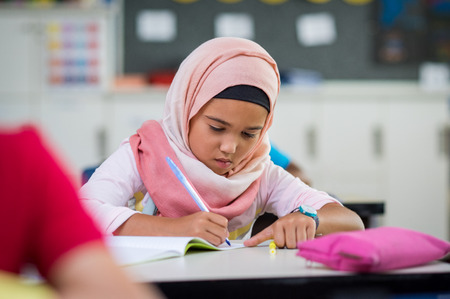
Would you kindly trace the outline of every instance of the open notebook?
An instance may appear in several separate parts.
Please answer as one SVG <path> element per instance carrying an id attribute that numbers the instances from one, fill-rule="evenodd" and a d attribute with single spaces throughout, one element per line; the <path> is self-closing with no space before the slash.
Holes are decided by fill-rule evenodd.
<path id="1" fill-rule="evenodd" d="M 112 254 L 120 266 L 121 265 L 129 265 L 164 259 L 181 256 L 184 256 L 190 249 L 211 250 L 230 250 L 244 247 L 245 246 L 241 243 L 232 242 L 230 246 L 225 243 L 218 246 L 215 246 L 203 239 L 191 237 L 164 237 L 142 236 L 114 236 L 106 238 L 106 242 Z"/>

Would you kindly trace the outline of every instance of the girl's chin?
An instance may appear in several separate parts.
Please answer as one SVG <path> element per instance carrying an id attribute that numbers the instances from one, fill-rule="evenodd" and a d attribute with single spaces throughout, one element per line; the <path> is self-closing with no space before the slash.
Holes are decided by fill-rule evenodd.
<path id="1" fill-rule="evenodd" d="M 214 173 L 221 176 L 226 176 L 228 174 L 228 170 L 225 170 L 222 169 L 218 170 L 213 170 Z"/>
<path id="2" fill-rule="evenodd" d="M 217 166 L 215 167 L 208 167 L 216 174 L 222 176 L 226 176 L 228 174 L 229 170 L 229 169 L 218 168 Z"/>

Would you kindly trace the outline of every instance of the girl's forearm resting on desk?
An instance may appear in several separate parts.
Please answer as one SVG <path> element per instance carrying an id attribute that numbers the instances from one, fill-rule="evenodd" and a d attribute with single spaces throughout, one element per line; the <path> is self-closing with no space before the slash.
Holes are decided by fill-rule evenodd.
<path id="1" fill-rule="evenodd" d="M 177 218 L 172 218 L 146 215 L 144 214 L 135 214 L 122 224 L 114 233 L 116 235 L 132 235 L 155 236 L 186 236 L 199 237 L 204 239 L 215 245 L 219 245 L 225 241 L 229 234 L 227 229 L 228 221 L 225 217 L 214 213 L 202 212 L 198 212 L 193 214 Z"/>
<path id="2" fill-rule="evenodd" d="M 364 225 L 360 217 L 356 213 L 349 209 L 338 204 L 327 204 L 317 211 L 320 222 L 318 229 L 316 234 L 320 234 L 324 235 L 335 232 L 343 231 L 360 230 L 364 230 Z"/>

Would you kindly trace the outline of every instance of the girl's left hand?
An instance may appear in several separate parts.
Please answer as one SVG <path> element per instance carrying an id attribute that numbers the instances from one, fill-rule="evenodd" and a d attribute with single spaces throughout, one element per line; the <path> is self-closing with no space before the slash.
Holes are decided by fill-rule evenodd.
<path id="1" fill-rule="evenodd" d="M 316 233 L 316 224 L 314 219 L 299 212 L 294 212 L 279 219 L 271 225 L 266 228 L 259 233 L 244 242 L 244 245 L 250 247 L 255 246 L 267 240 L 273 239 L 278 248 L 282 248 L 286 247 L 292 249 L 297 248 L 297 243 L 299 242 L 313 239 Z"/>

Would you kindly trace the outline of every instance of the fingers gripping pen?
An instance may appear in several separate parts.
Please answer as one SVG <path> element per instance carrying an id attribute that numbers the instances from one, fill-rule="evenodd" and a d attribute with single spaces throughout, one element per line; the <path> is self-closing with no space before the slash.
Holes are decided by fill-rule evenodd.
<path id="1" fill-rule="evenodd" d="M 209 212 L 209 210 L 206 206 L 202 200 L 200 196 L 192 186 L 186 178 L 181 171 L 172 160 L 168 157 L 166 157 L 166 160 L 170 167 L 172 171 L 173 171 L 177 178 L 182 184 L 196 203 L 201 210 L 207 212 Z M 227 237 L 226 239 L 226 243 L 230 246 L 231 246 L 231 244 Z"/>

